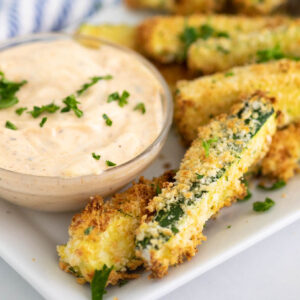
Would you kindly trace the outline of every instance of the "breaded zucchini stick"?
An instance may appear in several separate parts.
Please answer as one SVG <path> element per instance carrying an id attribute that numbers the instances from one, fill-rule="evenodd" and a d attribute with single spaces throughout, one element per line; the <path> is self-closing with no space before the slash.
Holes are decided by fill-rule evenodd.
<path id="1" fill-rule="evenodd" d="M 207 13 L 218 12 L 222 10 L 225 6 L 226 0 L 124 0 L 129 7 L 141 9 L 147 9 L 164 11 L 178 14 L 185 15 L 195 13 Z"/>
<path id="2" fill-rule="evenodd" d="M 105 265 L 109 267 L 113 266 L 113 269 L 109 277 L 108 284 L 116 284 L 119 280 L 134 278 L 138 276 L 130 271 L 134 270 L 143 263 L 141 259 L 135 256 L 135 231 L 141 222 L 141 218 L 146 212 L 146 207 L 148 203 L 157 193 L 163 186 L 165 182 L 173 180 L 174 172 L 167 172 L 162 176 L 151 181 L 143 178 L 127 190 L 114 196 L 110 201 L 104 202 L 101 197 L 94 197 L 81 213 L 75 215 L 69 228 L 70 239 L 66 245 L 57 246 L 57 250 L 60 257 L 60 267 L 65 271 L 71 273 L 77 277 L 80 283 L 89 282 L 92 280 L 95 270 L 101 270 Z"/>
<path id="3" fill-rule="evenodd" d="M 196 249 L 203 239 L 203 226 L 208 219 L 219 211 L 223 206 L 228 205 L 237 198 L 245 197 L 245 188 L 240 180 L 250 167 L 266 154 L 276 129 L 275 111 L 269 99 L 258 93 L 233 107 L 229 115 L 221 115 L 204 127 L 199 128 L 199 135 L 186 152 L 175 178 L 175 182 L 165 187 L 160 194 L 151 201 L 147 209 L 155 215 L 145 220 L 137 230 L 136 242 L 137 254 L 145 260 L 154 277 L 162 277 L 167 273 L 169 266 L 175 265 L 182 262 L 185 257 L 189 258 L 195 255 Z"/>
<path id="4" fill-rule="evenodd" d="M 235 66 L 239 66 L 259 62 L 264 62 L 284 58 L 293 58 L 300 59 L 300 25 L 293 24 L 288 26 L 283 26 L 273 29 L 265 29 L 258 32 L 254 32 L 246 34 L 241 34 L 234 36 L 230 39 L 226 38 L 215 38 L 207 40 L 199 40 L 190 46 L 188 53 L 188 66 L 192 70 L 206 74 L 227 70 Z"/>
<path id="5" fill-rule="evenodd" d="M 189 46 L 199 38 L 206 39 L 213 37 L 233 37 L 238 34 L 243 33 L 247 33 L 259 30 L 263 28 L 273 28 L 293 21 L 289 19 L 281 17 L 265 18 L 260 17 L 252 18 L 237 16 L 213 15 L 194 15 L 187 17 L 180 16 L 162 17 L 158 17 L 150 18 L 141 23 L 138 29 L 137 39 L 143 53 L 154 60 L 163 63 L 170 63 L 176 61 L 180 62 L 184 61 Z"/>
<path id="6" fill-rule="evenodd" d="M 183 81 L 178 83 L 175 101 L 175 121 L 178 129 L 185 142 L 189 145 L 197 136 L 197 130 L 200 125 L 207 124 L 211 118 L 219 114 L 228 112 L 233 104 L 240 101 L 241 96 L 250 94 L 258 90 L 263 90 L 268 96 L 276 98 L 275 108 L 282 113 L 278 118 L 278 123 L 279 127 L 289 124 L 300 119 L 300 62 L 284 60 L 260 64 L 234 68 L 226 72 L 204 77 L 191 81 Z"/>
<path id="7" fill-rule="evenodd" d="M 270 14 L 275 11 L 281 6 L 283 6 L 287 4 L 288 0 L 232 0 L 232 3 L 235 8 L 239 13 L 243 13 L 249 15 L 258 15 L 256 14 L 266 15 Z"/>
<path id="8" fill-rule="evenodd" d="M 288 127 L 278 131 L 274 136 L 269 152 L 263 160 L 261 166 L 261 172 L 263 176 L 268 176 L 272 178 L 284 180 L 286 182 L 295 175 L 295 173 L 300 171 L 300 122 L 289 125 Z"/>
<path id="9" fill-rule="evenodd" d="M 100 38 L 107 40 L 128 48 L 137 49 L 136 38 L 137 31 L 135 26 L 133 26 L 122 24 L 118 25 L 104 24 L 98 25 L 86 24 L 82 24 L 77 30 L 78 34 Z"/>

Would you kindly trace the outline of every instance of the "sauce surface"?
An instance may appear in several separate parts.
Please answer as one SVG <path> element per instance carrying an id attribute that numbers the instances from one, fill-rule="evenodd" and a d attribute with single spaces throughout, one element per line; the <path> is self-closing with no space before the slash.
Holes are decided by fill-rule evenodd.
<path id="1" fill-rule="evenodd" d="M 26 79 L 27 83 L 16 94 L 20 102 L 12 107 L 0 110 L 0 168 L 34 175 L 71 177 L 94 174 L 99 174 L 108 167 L 106 161 L 110 161 L 118 165 L 130 160 L 142 152 L 154 141 L 161 131 L 163 120 L 163 111 L 160 97 L 161 88 L 157 80 L 135 57 L 106 45 L 96 50 L 86 48 L 71 40 L 59 40 L 61 41 L 40 42 L 19 46 L 0 52 L 0 69 L 8 80 L 18 82 Z M 80 103 L 77 107 L 83 111 L 83 116 L 79 118 L 71 111 L 61 114 L 61 110 L 64 106 L 63 99 L 79 90 L 83 84 L 91 82 L 90 77 L 111 75 L 112 79 L 99 81 L 76 98 Z M 44 113 L 37 118 L 33 118 L 28 112 L 35 106 L 47 105 L 53 103 L 61 108 L 52 114 Z M 109 95 L 118 92 L 121 96 L 124 90 L 129 92 L 128 103 L 122 107 L 118 106 L 118 101 L 107 102 Z M 134 110 L 138 103 L 144 103 L 146 110 L 145 114 L 140 110 Z M 21 107 L 29 108 L 20 117 L 15 111 Z M 18 129 L 12 130 L 5 127 L 7 121 L 12 122 Z M 109 127 L 103 117 L 105 113 L 113 122 Z M 39 124 L 47 116 L 47 121 L 42 128 Z M 99 160 L 94 159 L 92 153 L 102 156 Z"/>

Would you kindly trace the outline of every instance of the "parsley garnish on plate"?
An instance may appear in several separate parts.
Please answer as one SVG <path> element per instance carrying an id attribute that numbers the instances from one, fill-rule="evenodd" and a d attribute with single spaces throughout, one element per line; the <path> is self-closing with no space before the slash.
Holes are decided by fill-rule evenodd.
<path id="1" fill-rule="evenodd" d="M 100 160 L 101 156 L 96 154 L 97 153 L 92 153 L 92 157 L 96 160 Z"/>
<path id="2" fill-rule="evenodd" d="M 13 82 L 6 79 L 4 73 L 0 71 L 0 109 L 4 109 L 12 106 L 18 103 L 19 101 L 17 97 L 16 98 L 16 94 L 22 86 L 26 84 L 27 82 L 28 81 L 24 80 L 20 82 Z"/>
<path id="3" fill-rule="evenodd" d="M 8 121 L 6 121 L 5 127 L 12 130 L 17 130 L 18 129 L 12 122 Z"/>
<path id="4" fill-rule="evenodd" d="M 106 160 L 106 165 L 110 167 L 116 166 L 116 163 L 114 163 L 108 160 Z"/>
<path id="5" fill-rule="evenodd" d="M 113 266 L 109 268 L 105 265 L 104 265 L 102 269 L 103 270 L 96 270 L 93 277 L 91 284 L 91 288 L 92 300 L 101 300 L 103 299 L 103 295 L 106 293 L 105 288 L 110 274 L 113 268 Z"/>
<path id="6" fill-rule="evenodd" d="M 46 122 L 47 122 L 47 117 L 43 117 L 39 125 L 41 126 L 39 127 L 43 127 Z"/>
<path id="7" fill-rule="evenodd" d="M 111 119 L 106 115 L 108 114 L 103 114 L 102 116 L 105 121 L 107 126 L 112 126 L 112 122 L 113 123 Z"/>
<path id="8" fill-rule="evenodd" d="M 234 73 L 231 71 L 224 74 L 226 75 L 223 76 L 227 77 L 231 77 L 234 76 Z"/>
<path id="9" fill-rule="evenodd" d="M 209 151 L 212 144 L 218 141 L 218 138 L 216 137 L 211 139 L 204 141 L 206 140 L 203 140 L 202 145 L 205 151 L 205 156 L 208 157 L 209 155 Z"/>
<path id="10" fill-rule="evenodd" d="M 253 210 L 257 212 L 264 212 L 268 210 L 275 205 L 275 202 L 270 198 L 266 198 L 264 202 L 262 202 L 258 201 L 253 203 Z"/>
<path id="11" fill-rule="evenodd" d="M 146 113 L 146 109 L 144 103 L 141 102 L 137 104 L 134 108 L 135 112 L 136 110 L 140 110 L 142 114 L 145 114 Z"/>
<path id="12" fill-rule="evenodd" d="M 92 77 L 90 82 L 88 83 L 83 84 L 81 88 L 76 92 L 78 96 L 82 95 L 86 90 L 97 83 L 98 81 L 103 80 L 109 80 L 113 78 L 111 75 L 107 75 L 105 76 L 98 76 Z"/>
<path id="13" fill-rule="evenodd" d="M 259 184 L 258 187 L 259 188 L 263 190 L 270 191 L 272 191 L 282 188 L 286 185 L 286 182 L 282 180 L 278 180 L 278 181 L 273 184 L 273 185 L 268 187 L 262 184 Z"/>
<path id="14" fill-rule="evenodd" d="M 128 91 L 124 90 L 121 96 L 118 92 L 115 92 L 109 95 L 107 101 L 109 103 L 114 101 L 118 101 L 118 105 L 121 107 L 123 107 L 128 103 L 127 99 L 129 98 L 130 94 Z"/>
<path id="15" fill-rule="evenodd" d="M 23 112 L 27 110 L 27 107 L 23 107 L 19 108 L 15 110 L 16 114 L 18 114 L 20 117 L 23 113 Z"/>
<path id="16" fill-rule="evenodd" d="M 41 114 L 45 112 L 50 113 L 55 113 L 60 107 L 56 105 L 53 103 L 50 104 L 41 106 L 42 107 L 34 106 L 32 111 L 28 111 L 28 113 L 32 115 L 33 118 L 38 118 Z"/>
<path id="17" fill-rule="evenodd" d="M 69 95 L 71 96 L 67 96 L 63 101 L 63 102 L 66 106 L 61 110 L 62 113 L 69 112 L 71 110 L 73 110 L 75 114 L 78 118 L 82 117 L 83 113 L 77 106 L 77 104 L 81 104 L 80 103 L 76 98 L 74 95 Z"/>

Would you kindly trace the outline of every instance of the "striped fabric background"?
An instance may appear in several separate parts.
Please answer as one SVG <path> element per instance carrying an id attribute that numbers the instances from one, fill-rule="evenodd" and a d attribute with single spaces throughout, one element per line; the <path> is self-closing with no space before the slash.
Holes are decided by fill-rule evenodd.
<path id="1" fill-rule="evenodd" d="M 3 40 L 24 34 L 41 32 L 58 31 L 75 23 L 82 22 L 93 15 L 103 6 L 117 3 L 121 0 L 0 0 L 0 40 Z"/>

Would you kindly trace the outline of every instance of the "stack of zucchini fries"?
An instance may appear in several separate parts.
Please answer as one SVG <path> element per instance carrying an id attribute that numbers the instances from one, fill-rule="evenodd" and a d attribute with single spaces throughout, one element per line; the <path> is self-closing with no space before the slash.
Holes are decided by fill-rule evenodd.
<path id="1" fill-rule="evenodd" d="M 151 271 L 151 276 L 160 278 L 167 274 L 168 268 L 194 256 L 198 247 L 206 238 L 203 234 L 204 224 L 224 206 L 230 206 L 234 201 L 250 196 L 245 179 L 247 172 L 258 173 L 264 178 L 286 182 L 299 171 L 300 151 L 300 21 L 286 16 L 263 16 L 271 13 L 287 2 L 283 0 L 254 1 L 250 0 L 231 0 L 231 6 L 235 11 L 250 15 L 260 14 L 256 16 L 204 14 L 225 11 L 225 1 L 211 0 L 176 1 L 172 0 L 126 0 L 130 8 L 147 8 L 185 15 L 159 16 L 148 19 L 137 26 L 121 25 L 94 25 L 84 24 L 78 29 L 78 33 L 103 38 L 140 52 L 156 65 L 167 81 L 174 95 L 175 109 L 174 123 L 188 149 L 177 172 L 171 171 L 151 180 L 142 178 L 125 191 L 112 197 L 111 201 L 105 202 L 98 196 L 94 197 L 84 210 L 73 218 L 69 231 L 70 238 L 67 244 L 58 246 L 61 268 L 77 277 L 79 282 L 92 282 L 98 273 L 106 274 L 106 285 L 138 277 L 136 269 L 145 268 Z M 187 15 L 192 11 L 203 14 Z"/>

